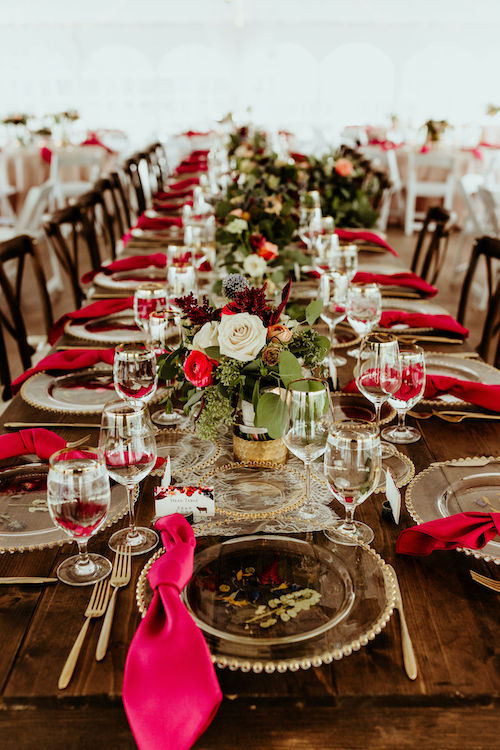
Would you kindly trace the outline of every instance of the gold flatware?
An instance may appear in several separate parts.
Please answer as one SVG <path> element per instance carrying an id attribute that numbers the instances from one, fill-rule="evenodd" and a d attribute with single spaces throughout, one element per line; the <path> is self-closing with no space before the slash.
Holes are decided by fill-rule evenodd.
<path id="1" fill-rule="evenodd" d="M 500 420 L 500 414 L 489 414 L 470 412 L 446 411 L 433 410 L 430 412 L 418 412 L 409 410 L 407 413 L 411 417 L 422 420 L 428 419 L 432 417 L 437 417 L 445 421 L 452 423 L 458 423 L 469 418 L 487 420 Z"/>
<path id="2" fill-rule="evenodd" d="M 57 578 L 43 577 L 2 577 L 0 580 L 0 584 L 34 584 L 51 583 L 55 583 L 59 580 Z"/>
<path id="3" fill-rule="evenodd" d="M 67 442 L 66 447 L 69 448 L 74 448 L 81 445 L 85 444 L 89 439 L 91 435 L 86 435 L 86 436 L 80 439 L 75 441 L 71 441 Z"/>
<path id="4" fill-rule="evenodd" d="M 470 574 L 473 580 L 482 585 L 500 594 L 500 581 L 496 580 L 490 578 L 477 573 L 471 570 Z"/>
<path id="5" fill-rule="evenodd" d="M 394 568 L 390 565 L 388 565 L 394 580 L 396 592 L 396 600 L 395 607 L 399 613 L 401 629 L 401 638 L 403 658 L 404 667 L 407 675 L 411 680 L 415 680 L 418 673 L 417 664 L 404 613 L 402 598 L 398 580 Z"/>
<path id="6" fill-rule="evenodd" d="M 61 423 L 39 422 L 6 422 L 3 426 L 7 429 L 13 429 L 34 428 L 38 427 L 63 429 L 68 428 L 91 428 L 100 429 L 100 423 L 71 423 L 67 422 Z"/>
<path id="7" fill-rule="evenodd" d="M 58 683 L 58 689 L 65 689 L 69 683 L 72 677 L 80 651 L 86 636 L 90 621 L 93 618 L 101 617 L 105 613 L 109 599 L 110 588 L 109 579 L 103 579 L 94 585 L 92 594 L 84 614 L 85 620 L 61 672 Z"/>
<path id="8" fill-rule="evenodd" d="M 469 359 L 481 359 L 481 356 L 476 352 L 457 352 L 455 353 L 447 353 L 446 357 L 447 356 L 462 358 Z"/>
<path id="9" fill-rule="evenodd" d="M 117 593 L 119 588 L 126 586 L 130 582 L 131 574 L 131 550 L 130 546 L 120 546 L 116 553 L 110 580 L 110 584 L 113 589 L 113 593 L 109 602 L 96 649 L 96 660 L 101 661 L 105 656 L 108 646 L 114 613 Z"/>
<path id="10" fill-rule="evenodd" d="M 401 334 L 397 333 L 396 335 L 399 341 L 403 343 L 413 344 L 420 342 L 444 343 L 458 345 L 463 345 L 464 341 L 460 339 L 429 335 L 419 335 Z"/>
<path id="11" fill-rule="evenodd" d="M 56 347 L 56 351 L 67 351 L 80 350 L 80 349 L 84 350 L 88 349 L 98 351 L 105 351 L 113 347 L 97 347 L 87 344 L 83 344 L 79 346 L 68 345 L 64 346 L 62 345 Z"/>

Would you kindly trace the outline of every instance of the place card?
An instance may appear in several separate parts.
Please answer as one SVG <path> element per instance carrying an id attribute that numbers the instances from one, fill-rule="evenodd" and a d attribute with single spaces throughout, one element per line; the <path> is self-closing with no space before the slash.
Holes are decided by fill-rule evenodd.
<path id="1" fill-rule="evenodd" d="M 397 525 L 399 524 L 401 507 L 401 495 L 394 481 L 390 470 L 386 469 L 386 488 L 385 493 L 391 508 L 394 521 Z"/>
<path id="2" fill-rule="evenodd" d="M 154 492 L 155 504 L 155 512 L 158 517 L 179 513 L 185 516 L 193 515 L 194 522 L 200 521 L 209 516 L 215 515 L 215 508 L 213 487 L 179 486 L 160 486 L 155 488 Z"/>

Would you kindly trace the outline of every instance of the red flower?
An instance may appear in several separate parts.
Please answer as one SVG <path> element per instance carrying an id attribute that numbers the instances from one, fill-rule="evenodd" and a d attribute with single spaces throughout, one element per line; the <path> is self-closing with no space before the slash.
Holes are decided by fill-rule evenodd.
<path id="1" fill-rule="evenodd" d="M 258 249 L 258 255 L 263 258 L 267 261 L 271 261 L 278 257 L 279 253 L 277 245 L 266 240 Z"/>
<path id="2" fill-rule="evenodd" d="M 211 359 L 201 352 L 194 349 L 186 359 L 184 367 L 186 378 L 196 387 L 204 387 L 213 384 L 212 373 L 215 361 Z"/>
<path id="3" fill-rule="evenodd" d="M 265 245 L 266 241 L 265 237 L 260 234 L 256 233 L 255 233 L 250 236 L 250 243 L 253 249 L 258 251 L 259 250 Z"/>

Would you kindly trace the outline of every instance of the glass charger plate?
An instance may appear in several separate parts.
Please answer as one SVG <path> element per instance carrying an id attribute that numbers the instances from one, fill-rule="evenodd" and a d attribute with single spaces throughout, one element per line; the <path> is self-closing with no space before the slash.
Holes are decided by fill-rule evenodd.
<path id="1" fill-rule="evenodd" d="M 179 474 L 183 474 L 193 471 L 199 471 L 211 465 L 219 458 L 222 449 L 220 443 L 216 440 L 209 441 L 203 440 L 194 434 L 174 429 L 160 430 L 156 435 L 157 452 L 159 457 L 165 457 L 170 456 L 171 462 L 171 473 L 174 480 Z M 162 476 L 164 472 L 164 467 L 151 471 L 152 475 Z"/>
<path id="2" fill-rule="evenodd" d="M 486 384 L 500 384 L 500 370 L 479 360 L 469 359 L 464 359 L 436 352 L 426 352 L 426 368 L 428 373 L 433 374 L 453 377 L 459 379 L 485 383 Z M 443 403 L 458 405 L 462 407 L 466 404 L 472 406 L 466 402 L 453 396 L 446 394 L 435 399 L 423 399 L 418 403 L 425 404 L 438 404 L 443 405 Z"/>
<path id="3" fill-rule="evenodd" d="M 90 368 L 59 376 L 54 376 L 47 373 L 37 373 L 24 382 L 20 391 L 23 399 L 32 406 L 49 411 L 73 414 L 101 414 L 104 404 L 117 397 L 113 383 L 113 373 L 111 368 L 99 365 L 94 368 Z M 166 394 L 166 390 L 159 388 L 152 399 L 153 403 L 162 399 Z"/>
<path id="4" fill-rule="evenodd" d="M 110 345 L 129 342 L 144 341 L 145 335 L 143 331 L 139 329 L 135 322 L 133 312 L 129 310 L 126 310 L 113 315 L 96 318 L 86 322 L 82 322 L 68 321 L 65 326 L 65 333 L 73 337 L 92 342 L 103 342 Z"/>
<path id="5" fill-rule="evenodd" d="M 373 422 L 375 419 L 375 411 L 373 405 L 361 394 L 356 393 L 352 394 L 336 392 L 332 394 L 332 399 L 334 414 L 334 420 L 352 419 Z M 383 425 L 389 423 L 396 415 L 396 411 L 386 401 L 382 406 L 380 424 Z"/>
<path id="6" fill-rule="evenodd" d="M 135 269 L 127 271 L 115 272 L 111 274 L 107 274 L 100 272 L 95 276 L 93 281 L 94 285 L 111 290 L 135 290 L 139 285 L 150 282 L 161 283 L 166 283 L 166 269 L 153 266 L 145 268 Z"/>
<path id="7" fill-rule="evenodd" d="M 394 583 L 390 572 L 381 557 L 366 545 L 342 549 L 341 555 L 327 547 L 286 536 L 264 535 L 242 537 L 206 547 L 195 555 L 193 575 L 182 594 L 185 604 L 206 638 L 214 662 L 216 666 L 256 673 L 304 669 L 337 660 L 368 644 L 386 625 L 394 608 Z M 146 576 L 153 563 L 164 551 L 160 549 L 141 571 L 136 590 L 139 609 L 143 617 L 153 596 Z"/>
<path id="8" fill-rule="evenodd" d="M 62 529 L 56 527 L 52 521 L 47 506 L 46 493 L 48 464 L 33 463 L 0 470 L 0 553 L 30 551 L 64 544 L 72 541 Z M 122 485 L 111 485 L 111 503 L 107 520 L 102 528 L 113 524 L 125 515 L 128 509 L 127 493 Z"/>
<path id="9" fill-rule="evenodd" d="M 218 466 L 205 473 L 200 479 L 200 485 L 213 486 L 216 512 L 233 518 L 244 519 L 258 519 L 286 513 L 299 507 L 305 501 L 305 475 L 300 471 L 287 465 L 272 464 L 261 466 L 250 463 L 233 462 L 222 466 Z M 322 478 L 311 482 L 311 498 L 318 502 L 331 500 L 329 489 Z"/>
<path id="10" fill-rule="evenodd" d="M 478 457 L 437 462 L 417 475 L 407 488 L 405 500 L 408 511 L 413 520 L 418 524 L 459 513 L 471 511 L 480 512 L 500 512 L 500 458 L 486 457 Z M 500 565 L 500 536 L 497 536 L 480 550 L 462 548 L 458 550 L 478 558 Z M 482 466 L 477 464 L 488 462 Z"/>

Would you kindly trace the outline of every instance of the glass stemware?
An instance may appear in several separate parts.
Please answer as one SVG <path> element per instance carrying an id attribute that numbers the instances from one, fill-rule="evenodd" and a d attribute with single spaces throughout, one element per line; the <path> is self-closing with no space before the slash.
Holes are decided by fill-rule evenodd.
<path id="1" fill-rule="evenodd" d="M 345 276 L 350 284 L 356 274 L 358 269 L 358 249 L 355 244 L 339 245 L 337 235 L 333 235 L 330 242 L 330 245 L 326 253 L 326 262 L 328 266 L 329 273 L 341 275 Z"/>
<path id="2" fill-rule="evenodd" d="M 152 344 L 157 355 L 172 352 L 182 344 L 182 329 L 179 315 L 170 309 L 151 313 L 150 326 Z M 190 421 L 182 411 L 173 407 L 171 400 L 175 385 L 175 380 L 162 380 L 168 392 L 166 398 L 166 402 L 163 409 L 159 409 L 150 416 L 155 424 L 162 426 L 178 426 Z"/>
<path id="3" fill-rule="evenodd" d="M 399 389 L 388 398 L 388 402 L 398 412 L 398 424 L 385 428 L 382 432 L 382 436 L 391 442 L 406 444 L 417 442 L 421 437 L 419 430 L 405 424 L 406 412 L 414 407 L 423 396 L 425 388 L 426 377 L 425 356 L 424 350 L 420 347 L 415 345 L 405 345 L 399 347 L 401 370 L 401 384 Z"/>
<path id="4" fill-rule="evenodd" d="M 351 284 L 348 289 L 346 310 L 348 322 L 357 334 L 363 336 L 371 332 L 378 323 L 380 319 L 382 310 L 382 299 L 380 289 L 377 284 Z M 358 357 L 360 349 L 355 347 L 347 352 L 349 356 Z"/>
<path id="5" fill-rule="evenodd" d="M 134 313 L 135 321 L 139 328 L 145 332 L 147 337 L 149 336 L 149 316 L 154 310 L 166 308 L 167 302 L 167 296 L 165 286 L 159 283 L 152 282 L 139 285 L 134 294 Z"/>
<path id="6" fill-rule="evenodd" d="M 378 486 L 381 472 L 380 447 L 380 440 L 376 426 L 368 423 L 353 421 L 335 422 L 328 435 L 324 458 L 324 467 L 325 475 L 333 495 L 345 507 L 345 519 L 340 519 L 324 532 L 328 539 L 339 544 L 352 545 L 360 541 L 370 543 L 374 536 L 373 530 L 364 523 L 354 520 L 354 514 L 357 506 L 366 500 Z"/>
<path id="7" fill-rule="evenodd" d="M 156 357 L 154 348 L 141 343 L 131 343 L 118 345 L 115 349 L 113 369 L 113 375 L 115 391 L 119 397 L 132 403 L 138 402 L 145 403 L 152 399 L 157 389 L 157 378 Z"/>
<path id="8" fill-rule="evenodd" d="M 313 518 L 316 512 L 316 508 L 310 497 L 310 464 L 324 453 L 329 426 L 332 420 L 332 412 L 328 385 L 324 381 L 314 378 L 305 378 L 292 381 L 287 387 L 286 396 L 286 401 L 288 412 L 288 427 L 284 435 L 283 440 L 288 449 L 304 463 L 306 474 L 306 486 L 305 501 L 298 511 L 300 516 L 307 519 Z"/>
<path id="9" fill-rule="evenodd" d="M 335 329 L 338 323 L 345 319 L 346 315 L 347 283 L 347 278 L 341 275 L 323 274 L 320 278 L 320 297 L 323 303 L 323 307 L 320 317 L 327 324 L 329 328 L 330 345 L 332 350 L 340 343 L 336 337 L 335 333 Z M 345 358 L 334 353 L 329 356 L 337 368 L 347 363 Z"/>
<path id="10" fill-rule="evenodd" d="M 361 343 L 359 356 L 355 370 L 356 383 L 360 392 L 375 406 L 375 425 L 378 431 L 380 428 L 380 416 L 382 404 L 392 395 L 397 392 L 401 384 L 401 369 L 397 337 L 389 333 L 372 333 L 365 337 Z M 394 452 L 392 448 L 386 444 L 382 444 L 382 457 L 387 457 Z"/>
<path id="11" fill-rule="evenodd" d="M 152 424 L 145 406 L 139 404 L 131 405 L 118 400 L 105 405 L 102 417 L 99 444 L 103 452 L 107 471 L 111 479 L 125 486 L 127 490 L 129 510 L 129 526 L 114 533 L 109 540 L 109 545 L 115 552 L 120 545 L 130 546 L 132 555 L 142 554 L 154 548 L 158 541 L 158 536 L 154 530 L 136 526 L 134 508 L 134 490 L 153 468 L 157 457 L 157 449 Z"/>
<path id="12" fill-rule="evenodd" d="M 54 523 L 61 528 L 78 544 L 79 554 L 66 559 L 58 566 L 57 573 L 58 579 L 69 585 L 76 586 L 90 585 L 106 577 L 111 571 L 111 563 L 103 556 L 87 552 L 87 540 L 96 533 L 105 521 L 110 506 L 110 485 L 103 454 L 99 449 L 93 448 L 79 447 L 78 450 L 66 448 L 55 453 L 50 457 L 47 481 L 47 499 L 49 512 Z"/>

